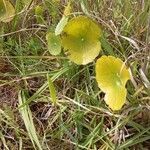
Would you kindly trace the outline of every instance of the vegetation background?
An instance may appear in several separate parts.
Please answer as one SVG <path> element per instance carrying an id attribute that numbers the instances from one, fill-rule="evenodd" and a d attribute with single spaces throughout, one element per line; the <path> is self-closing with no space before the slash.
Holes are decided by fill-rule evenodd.
<path id="1" fill-rule="evenodd" d="M 64 9 L 69 2 L 66 0 L 12 0 L 16 13 L 12 21 L 8 23 L 4 23 L 0 22 L 0 149 L 13 150 L 30 150 L 34 149 L 47 150 L 68 150 L 78 150 L 82 149 L 93 150 L 150 150 L 150 61 L 150 0 L 71 0 L 71 14 L 70 18 L 76 15 L 88 15 L 99 23 L 103 31 L 103 35 L 101 40 L 102 50 L 99 57 L 103 54 L 116 56 L 127 62 L 131 70 L 132 78 L 127 84 L 127 88 L 128 92 L 126 105 L 119 111 L 115 112 L 111 111 L 104 102 L 104 93 L 99 89 L 95 79 L 95 60 L 91 63 L 85 66 L 75 64 L 67 59 L 63 52 L 58 56 L 51 56 L 47 47 L 46 34 L 48 30 L 55 30 L 55 28 L 62 17 Z"/>

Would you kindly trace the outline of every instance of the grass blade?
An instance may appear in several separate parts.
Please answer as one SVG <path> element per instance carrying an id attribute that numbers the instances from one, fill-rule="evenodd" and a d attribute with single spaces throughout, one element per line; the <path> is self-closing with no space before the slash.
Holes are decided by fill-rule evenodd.
<path id="1" fill-rule="evenodd" d="M 20 113 L 22 116 L 22 118 L 24 122 L 25 126 L 29 136 L 34 148 L 36 149 L 36 145 L 37 146 L 39 150 L 42 150 L 42 148 L 39 141 L 36 131 L 33 121 L 32 114 L 28 106 L 29 105 L 25 105 L 25 106 L 20 109 L 19 108 Z M 19 105 L 22 105 L 26 100 L 26 99 L 25 95 L 23 91 L 20 91 L 19 94 L 18 98 L 19 100 Z"/>
<path id="2" fill-rule="evenodd" d="M 50 77 L 48 73 L 47 75 L 47 79 L 50 93 L 51 100 L 54 105 L 56 105 L 57 101 L 56 91 L 53 83 L 51 78 Z"/>

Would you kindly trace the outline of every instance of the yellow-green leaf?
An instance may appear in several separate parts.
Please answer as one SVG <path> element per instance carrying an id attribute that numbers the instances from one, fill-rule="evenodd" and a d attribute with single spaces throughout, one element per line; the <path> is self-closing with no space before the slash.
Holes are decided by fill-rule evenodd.
<path id="1" fill-rule="evenodd" d="M 0 17 L 0 21 L 5 22 L 10 22 L 13 18 L 15 14 L 15 10 L 12 4 L 7 0 L 5 0 L 4 3 L 5 4 L 6 12 L 1 16 Z"/>
<path id="2" fill-rule="evenodd" d="M 50 32 L 49 31 L 46 35 L 47 45 L 48 43 L 48 49 L 51 55 L 56 55 L 60 54 L 61 50 L 61 42 L 60 37 L 55 35 L 54 33 Z"/>
<path id="3" fill-rule="evenodd" d="M 62 33 L 62 46 L 63 46 L 65 51 L 67 52 L 68 56 L 70 59 L 71 60 L 77 64 L 82 64 L 84 65 L 89 63 L 93 61 L 98 55 L 101 49 L 101 44 L 99 40 L 99 39 L 101 35 L 101 30 L 95 21 L 85 16 L 79 16 L 70 20 L 64 28 L 63 32 Z"/>
<path id="4" fill-rule="evenodd" d="M 112 110 L 117 110 L 121 109 L 121 108 L 125 102 L 126 98 L 126 90 L 125 86 L 128 79 L 129 80 L 130 79 L 130 75 L 128 70 L 124 63 L 121 59 L 113 57 L 114 56 L 103 56 L 97 60 L 96 65 L 96 79 L 98 83 L 100 89 L 106 94 L 105 96 L 105 100 L 106 102 Z"/>
<path id="5" fill-rule="evenodd" d="M 0 17 L 3 16 L 6 12 L 6 10 L 5 5 L 3 0 L 0 0 Z"/>

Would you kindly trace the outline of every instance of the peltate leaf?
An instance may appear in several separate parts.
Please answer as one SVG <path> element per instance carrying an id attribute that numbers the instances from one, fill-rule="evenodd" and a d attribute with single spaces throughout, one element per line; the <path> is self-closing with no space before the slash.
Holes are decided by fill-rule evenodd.
<path id="1" fill-rule="evenodd" d="M 63 46 L 65 51 L 67 52 L 68 56 L 70 59 L 71 60 L 77 64 L 82 64 L 84 65 L 89 63 L 93 61 L 98 55 L 101 49 L 101 44 L 99 40 L 99 39 L 101 35 L 101 30 L 97 24 L 96 22 L 85 16 L 79 16 L 70 20 L 64 28 L 63 32 L 62 33 L 62 46 Z"/>
<path id="2" fill-rule="evenodd" d="M 104 100 L 105 98 L 105 101 L 109 106 L 112 110 L 117 110 L 121 109 L 121 108 L 125 102 L 126 98 L 126 94 L 127 92 L 125 87 L 127 80 L 131 79 L 130 78 L 130 75 L 128 70 L 123 61 L 118 58 L 116 58 L 112 56 L 103 56 L 97 60 L 96 65 L 96 79 L 98 83 L 100 89 L 106 94 Z"/>

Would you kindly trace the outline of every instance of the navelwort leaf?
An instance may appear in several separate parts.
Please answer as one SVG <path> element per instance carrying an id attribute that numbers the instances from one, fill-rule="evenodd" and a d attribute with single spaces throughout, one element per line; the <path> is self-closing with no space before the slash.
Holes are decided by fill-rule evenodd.
<path id="1" fill-rule="evenodd" d="M 0 15 L 0 21 L 4 22 L 7 23 L 5 22 L 10 22 L 13 18 L 15 14 L 15 10 L 13 6 L 8 0 L 4 0 L 3 2 L 5 2 L 1 4 L 3 5 L 4 4 L 6 10 L 4 10 L 4 13 Z M 0 8 L 2 7 L 4 6 L 0 6 Z"/>
<path id="2" fill-rule="evenodd" d="M 96 79 L 98 83 L 100 89 L 106 94 L 104 99 L 107 105 L 113 110 L 119 110 L 124 104 L 126 100 L 127 91 L 125 87 L 127 80 L 131 79 L 130 78 L 130 75 L 128 70 L 124 63 L 121 59 L 113 57 L 114 56 L 103 56 L 97 60 L 96 65 Z"/>
<path id="3" fill-rule="evenodd" d="M 56 55 L 60 54 L 61 50 L 61 43 L 60 36 L 56 36 L 54 33 L 50 32 L 49 31 L 46 35 L 46 39 L 48 44 L 48 49 L 51 55 Z"/>
<path id="4" fill-rule="evenodd" d="M 64 28 L 62 34 L 61 38 L 62 40 L 62 46 L 63 46 L 65 51 L 67 52 L 69 59 L 77 64 L 82 64 L 84 65 L 89 63 L 93 61 L 98 55 L 101 49 L 101 44 L 99 40 L 99 39 L 101 35 L 101 30 L 97 24 L 96 22 L 85 16 L 79 16 L 70 20 Z"/>

